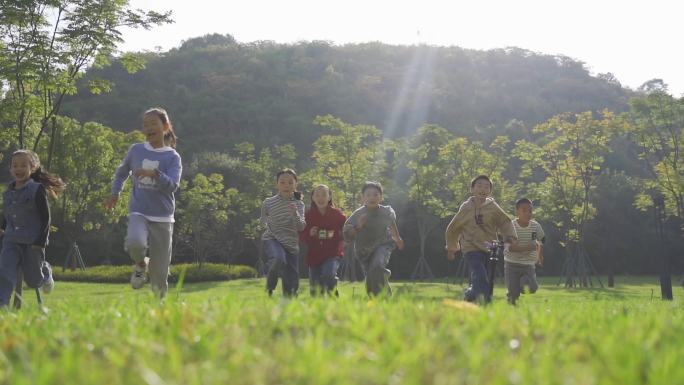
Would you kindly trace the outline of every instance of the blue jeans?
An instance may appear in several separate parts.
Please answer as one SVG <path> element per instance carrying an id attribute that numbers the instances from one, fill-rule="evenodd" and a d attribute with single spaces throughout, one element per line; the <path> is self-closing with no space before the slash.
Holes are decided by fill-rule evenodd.
<path id="1" fill-rule="evenodd" d="M 340 263 L 340 257 L 328 257 L 320 266 L 309 266 L 310 293 L 313 295 L 325 293 L 329 294 L 335 289 L 338 280 L 337 273 Z"/>
<path id="2" fill-rule="evenodd" d="M 376 296 L 380 294 L 384 291 L 386 295 L 391 295 L 392 291 L 389 282 L 389 278 L 392 272 L 386 268 L 389 262 L 391 254 L 394 248 L 394 243 L 386 243 L 379 246 L 372 252 L 370 256 L 359 258 L 366 277 L 366 289 L 369 296 Z"/>
<path id="3" fill-rule="evenodd" d="M 465 254 L 465 257 L 469 265 L 470 269 L 471 284 L 466 290 L 464 294 L 464 299 L 471 302 L 476 300 L 480 295 L 484 295 L 486 301 L 490 301 L 489 286 L 489 282 L 485 265 L 485 261 L 489 256 L 489 254 L 481 251 L 473 251 Z"/>
<path id="4" fill-rule="evenodd" d="M 3 240 L 0 255 L 0 308 L 9 305 L 10 298 L 17 283 L 17 278 L 18 269 L 21 268 L 23 273 L 24 279 L 30 288 L 39 288 L 43 283 L 43 279 L 42 264 L 45 259 L 44 251 L 33 249 L 31 245 L 25 244 L 21 244 L 10 241 Z"/>
<path id="5" fill-rule="evenodd" d="M 276 288 L 279 276 L 282 280 L 283 296 L 293 296 L 297 294 L 299 286 L 298 255 L 287 251 L 278 240 L 264 240 L 264 248 L 268 261 L 269 267 L 267 277 L 267 289 L 270 293 Z"/>

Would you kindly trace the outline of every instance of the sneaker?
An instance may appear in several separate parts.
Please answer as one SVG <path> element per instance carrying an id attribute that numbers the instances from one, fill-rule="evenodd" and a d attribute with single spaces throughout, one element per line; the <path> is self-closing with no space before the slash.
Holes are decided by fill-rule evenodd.
<path id="1" fill-rule="evenodd" d="M 134 266 L 134 270 L 131 276 L 130 282 L 133 289 L 139 289 L 143 287 L 146 281 L 146 266 L 144 267 L 137 264 Z"/>
<path id="2" fill-rule="evenodd" d="M 473 293 L 472 286 L 467 286 L 463 291 L 463 297 L 464 301 L 470 302 L 474 302 L 476 301 L 476 297 Z"/>
<path id="3" fill-rule="evenodd" d="M 50 294 L 54 288 L 54 281 L 50 264 L 46 261 L 44 261 L 41 267 L 41 270 L 43 275 L 43 279 L 41 287 L 42 291 L 46 294 Z"/>

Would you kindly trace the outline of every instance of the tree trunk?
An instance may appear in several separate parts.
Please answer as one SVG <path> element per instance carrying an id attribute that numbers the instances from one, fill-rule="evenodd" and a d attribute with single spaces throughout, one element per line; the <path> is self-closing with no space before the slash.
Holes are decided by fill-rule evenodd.
<path id="1" fill-rule="evenodd" d="M 48 157 L 46 165 L 46 170 L 49 171 L 51 170 L 51 166 L 54 152 L 56 135 L 56 117 L 52 117 L 52 127 L 49 148 Z"/>

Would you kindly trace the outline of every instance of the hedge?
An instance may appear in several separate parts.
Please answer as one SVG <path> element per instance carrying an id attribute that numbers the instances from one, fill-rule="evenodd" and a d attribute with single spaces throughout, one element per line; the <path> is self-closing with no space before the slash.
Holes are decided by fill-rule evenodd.
<path id="1" fill-rule="evenodd" d="M 187 269 L 185 275 L 184 282 L 196 282 L 221 281 L 245 278 L 253 278 L 257 277 L 257 272 L 253 267 L 241 265 L 232 265 L 209 263 L 205 263 L 200 266 L 196 264 L 185 264 L 171 265 L 170 271 L 169 282 L 176 282 L 180 276 L 183 269 Z M 85 270 L 65 271 L 58 267 L 54 268 L 53 273 L 56 281 L 61 281 L 90 282 L 101 283 L 125 283 L 129 282 L 132 271 L 132 266 L 128 265 L 120 266 L 115 266 L 104 265 L 98 266 L 90 267 Z"/>

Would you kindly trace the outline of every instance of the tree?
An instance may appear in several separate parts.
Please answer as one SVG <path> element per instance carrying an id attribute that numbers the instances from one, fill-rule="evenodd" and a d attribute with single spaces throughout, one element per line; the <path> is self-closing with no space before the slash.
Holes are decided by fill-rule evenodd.
<path id="1" fill-rule="evenodd" d="M 3 114 L 2 126 L 14 130 L 16 137 L 15 145 L 22 149 L 31 145 L 36 150 L 52 121 L 52 137 L 56 128 L 53 118 L 58 115 L 65 96 L 75 94 L 77 90 L 76 83 L 90 66 L 101 67 L 110 64 L 110 58 L 116 51 L 116 45 L 122 41 L 121 28 L 150 28 L 155 25 L 171 22 L 170 13 L 145 12 L 131 9 L 127 0 L 61 0 L 12 0 L 0 2 L 0 88 L 8 90 L 0 95 L 0 107 L 9 113 Z M 145 67 L 138 55 L 125 54 L 119 60 L 131 73 Z M 91 91 L 96 94 L 111 89 L 111 83 L 103 79 L 90 78 L 88 84 Z"/>
<path id="2" fill-rule="evenodd" d="M 331 133 L 320 136 L 314 143 L 314 151 L 312 157 L 315 163 L 313 169 L 306 173 L 303 179 L 310 187 L 315 183 L 325 183 L 332 189 L 335 199 L 335 203 L 348 214 L 357 208 L 362 187 L 365 182 L 371 180 L 378 180 L 384 184 L 388 184 L 386 179 L 391 173 L 389 163 L 384 155 L 394 153 L 391 142 L 385 149 L 381 137 L 381 133 L 376 127 L 367 125 L 352 125 L 330 115 L 317 117 L 314 121 L 317 125 L 329 129 Z M 359 266 L 353 255 L 351 244 L 346 244 L 342 266 L 341 278 L 352 280 L 358 280 L 361 276 Z"/>
<path id="3" fill-rule="evenodd" d="M 201 265 L 205 262 L 212 259 L 218 260 L 222 258 L 225 262 L 230 262 L 230 254 L 225 253 L 231 248 L 227 225 L 238 214 L 232 207 L 238 196 L 238 191 L 234 188 L 225 188 L 223 184 L 223 176 L 219 174 L 204 175 L 198 172 L 190 183 L 186 180 L 181 181 L 177 216 L 178 220 L 174 240 L 179 245 L 187 246 L 187 250 L 192 253 L 194 261 Z"/>
<path id="4" fill-rule="evenodd" d="M 655 93 L 667 93 L 668 89 L 667 84 L 662 80 L 664 79 L 655 78 L 643 83 L 639 88 L 638 86 L 638 91 L 644 93 L 648 94 Z"/>
<path id="5" fill-rule="evenodd" d="M 450 195 L 444 203 L 446 207 L 455 213 L 463 202 L 470 196 L 471 180 L 478 175 L 483 174 L 489 176 L 494 185 L 492 195 L 499 203 L 504 204 L 512 202 L 516 194 L 516 187 L 510 184 L 504 177 L 504 172 L 508 164 L 509 153 L 507 149 L 508 138 L 504 136 L 498 136 L 487 148 L 481 143 L 476 141 L 472 142 L 465 138 L 460 137 L 454 138 L 440 148 L 440 156 L 444 162 L 444 169 Z"/>
<path id="6" fill-rule="evenodd" d="M 561 243 L 566 249 L 567 256 L 565 269 L 567 286 L 575 286 L 575 276 L 578 275 L 580 286 L 587 286 L 592 282 L 588 280 L 592 267 L 583 245 L 583 233 L 586 222 L 594 217 L 596 213 L 591 199 L 592 193 L 596 186 L 597 180 L 602 173 L 605 155 L 612 151 L 610 144 L 613 138 L 627 129 L 626 121 L 605 109 L 595 118 L 592 112 L 558 115 L 535 127 L 533 132 L 542 136 L 539 144 L 526 141 L 518 141 L 513 154 L 524 162 L 521 175 L 523 179 L 531 177 L 538 169 L 543 173 L 544 181 L 537 183 L 528 183 L 529 191 L 541 199 L 544 203 L 537 213 L 540 217 L 552 220 L 564 235 Z"/>
<path id="7" fill-rule="evenodd" d="M 509 140 L 505 137 L 497 137 L 488 148 L 478 142 L 472 142 L 465 138 L 455 136 L 445 129 L 434 125 L 425 125 L 410 139 L 407 166 L 411 173 L 409 181 L 409 197 L 415 204 L 421 255 L 414 276 L 418 273 L 422 261 L 425 257 L 426 242 L 431 232 L 440 224 L 440 220 L 454 214 L 465 199 L 470 196 L 470 181 L 476 176 L 482 174 L 488 175 L 493 181 L 495 186 L 494 194 L 499 202 L 512 202 L 516 189 L 502 177 L 508 163 L 509 152 L 506 148 Z"/>
<path id="8" fill-rule="evenodd" d="M 75 242 L 90 231 L 100 230 L 103 225 L 115 223 L 128 214 L 128 194 L 124 192 L 116 208 L 112 212 L 106 213 L 102 203 L 111 193 L 112 176 L 131 144 L 143 140 L 143 135 L 138 131 L 127 134 L 113 130 L 100 124 L 92 122 L 82 124 L 72 119 L 59 117 L 56 121 L 58 129 L 53 140 L 55 146 L 53 171 L 65 180 L 67 187 L 58 203 L 53 209 L 55 218 L 54 223 L 58 230 L 69 243 Z M 41 159 L 44 159 L 49 147 L 44 143 L 38 148 Z"/>
<path id="9" fill-rule="evenodd" d="M 426 125 L 421 127 L 415 135 L 410 139 L 409 144 L 407 168 L 412 172 L 409 182 L 409 199 L 415 203 L 420 245 L 420 256 L 413 275 L 430 277 L 432 273 L 425 257 L 426 242 L 429 235 L 440 224 L 440 219 L 448 216 L 450 212 L 448 202 L 451 192 L 448 187 L 449 182 L 446 170 L 450 166 L 448 160 L 440 156 L 440 149 L 453 138 L 453 135 L 445 129 L 434 125 Z"/>
<path id="10" fill-rule="evenodd" d="M 357 208 L 361 189 L 364 183 L 369 180 L 376 179 L 383 174 L 386 164 L 385 160 L 381 155 L 381 133 L 376 127 L 365 125 L 352 125 L 330 115 L 315 118 L 315 123 L 330 130 L 329 134 L 322 135 L 313 143 L 314 151 L 312 157 L 315 163 L 312 171 L 306 174 L 306 180 L 310 183 L 327 183 L 335 193 L 337 198 L 336 203 L 343 211 L 350 212 Z"/>
<path id="11" fill-rule="evenodd" d="M 662 85 L 644 97 L 631 99 L 631 104 L 630 116 L 633 123 L 632 137 L 640 149 L 640 155 L 651 178 L 643 181 L 642 192 L 637 196 L 636 205 L 643 209 L 652 206 L 652 194 L 662 195 L 665 199 L 665 207 L 668 214 L 676 216 L 680 222 L 684 217 L 684 153 L 684 98 L 677 99 L 662 90 Z"/>

